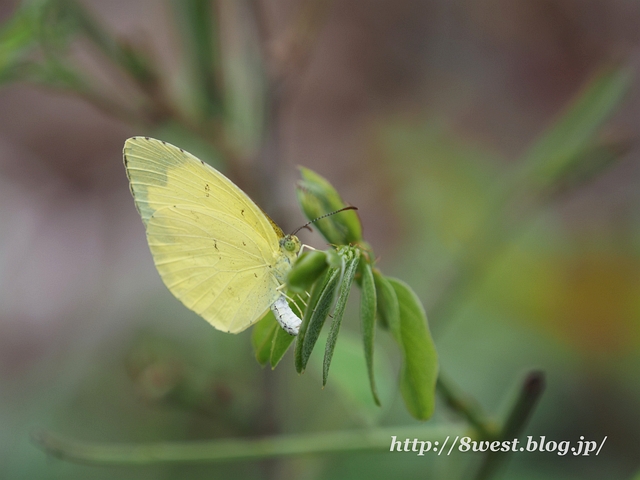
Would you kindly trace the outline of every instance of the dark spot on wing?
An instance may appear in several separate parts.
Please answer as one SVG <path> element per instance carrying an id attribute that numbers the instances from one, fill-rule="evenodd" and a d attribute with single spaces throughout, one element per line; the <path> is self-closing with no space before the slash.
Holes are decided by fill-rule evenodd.
<path id="1" fill-rule="evenodd" d="M 254 271 L 254 277 L 257 278 L 259 277 L 257 275 Z"/>
<path id="2" fill-rule="evenodd" d="M 243 246 L 247 247 L 246 246 L 246 244 L 243 240 L 242 242 Z"/>
<path id="3" fill-rule="evenodd" d="M 151 139 L 148 137 L 143 137 L 148 141 Z"/>
<path id="4" fill-rule="evenodd" d="M 219 251 L 219 250 L 217 246 L 217 242 L 214 238 L 214 248 Z"/>
<path id="5" fill-rule="evenodd" d="M 241 211 L 241 215 L 244 216 L 244 211 L 246 210 L 242 209 Z"/>
<path id="6" fill-rule="evenodd" d="M 205 184 L 204 191 L 205 189 L 205 196 L 208 197 L 209 197 L 209 193 L 210 189 L 209 184 Z"/>
<path id="7" fill-rule="evenodd" d="M 182 152 L 180 153 L 184 153 L 184 150 L 181 148 L 178 149 Z"/>

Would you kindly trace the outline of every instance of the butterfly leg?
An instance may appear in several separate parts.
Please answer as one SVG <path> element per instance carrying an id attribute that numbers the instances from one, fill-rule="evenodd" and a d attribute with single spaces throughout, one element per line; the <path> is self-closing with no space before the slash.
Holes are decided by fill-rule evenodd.
<path id="1" fill-rule="evenodd" d="M 311 251 L 316 251 L 318 250 L 311 246 L 306 244 L 302 244 L 300 250 L 298 254 L 298 256 L 302 255 L 303 252 L 305 248 Z"/>

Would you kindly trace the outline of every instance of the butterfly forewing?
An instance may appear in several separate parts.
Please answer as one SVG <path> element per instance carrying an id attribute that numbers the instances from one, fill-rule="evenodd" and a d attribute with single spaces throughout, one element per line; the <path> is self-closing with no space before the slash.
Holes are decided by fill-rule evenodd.
<path id="1" fill-rule="evenodd" d="M 239 215 L 241 220 L 253 227 L 259 237 L 269 240 L 269 244 L 277 246 L 277 235 L 268 218 L 262 211 L 240 188 L 219 172 L 187 152 L 165 142 L 146 137 L 133 137 L 125 142 L 124 155 L 132 192 L 138 209 L 145 225 L 155 211 L 163 207 L 180 204 L 206 208 L 218 212 L 225 213 L 235 218 Z"/>
<path id="2" fill-rule="evenodd" d="M 235 333 L 243 330 L 261 318 L 280 294 L 276 289 L 281 281 L 274 274 L 277 261 L 282 255 L 278 235 L 267 217 L 246 194 L 220 173 L 186 152 L 169 144 L 144 137 L 136 137 L 126 141 L 124 152 L 126 167 L 135 201 L 146 227 L 147 237 L 156 266 L 164 282 L 174 295 L 218 329 Z"/>

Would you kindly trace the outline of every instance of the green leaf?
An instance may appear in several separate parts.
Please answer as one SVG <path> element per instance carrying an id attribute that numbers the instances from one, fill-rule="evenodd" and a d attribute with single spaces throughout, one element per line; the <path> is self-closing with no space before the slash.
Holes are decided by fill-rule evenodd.
<path id="1" fill-rule="evenodd" d="M 328 271 L 316 304 L 311 312 L 309 321 L 304 333 L 304 337 L 300 354 L 300 372 L 304 371 L 309 358 L 318 339 L 321 330 L 329 313 L 334 301 L 337 288 L 341 281 L 343 267 L 329 269 Z"/>
<path id="2" fill-rule="evenodd" d="M 536 143 L 524 157 L 522 175 L 526 178 L 532 177 L 543 186 L 552 183 L 571 168 L 573 163 L 579 163 L 582 153 L 591 143 L 594 136 L 603 123 L 608 120 L 620 103 L 630 86 L 633 76 L 629 68 L 616 66 L 602 70 L 589 82 L 563 114 Z"/>
<path id="3" fill-rule="evenodd" d="M 273 337 L 273 340 L 270 357 L 270 364 L 273 370 L 281 360 L 288 349 L 296 338 L 297 337 L 287 333 L 280 325 Z M 300 297 L 296 296 L 289 304 L 295 312 L 303 311 L 304 305 Z"/>
<path id="4" fill-rule="evenodd" d="M 368 262 L 361 262 L 361 298 L 360 313 L 363 336 L 365 357 L 371 392 L 373 396 L 375 403 L 380 406 L 380 402 L 376 387 L 374 372 L 375 321 L 376 317 L 376 292 L 374 278 L 371 267 Z"/>
<path id="5" fill-rule="evenodd" d="M 224 112 L 222 95 L 218 80 L 220 76 L 220 62 L 219 29 L 217 11 L 209 0 L 182 0 L 173 2 L 178 14 L 182 34 L 185 40 L 186 46 L 185 50 L 190 57 L 194 84 L 193 92 L 197 94 L 195 104 L 202 118 L 209 118 L 220 115 Z"/>
<path id="6" fill-rule="evenodd" d="M 270 364 L 273 370 L 280 361 L 295 339 L 295 336 L 289 334 L 282 328 L 278 328 L 273 336 L 272 346 L 270 356 Z"/>
<path id="7" fill-rule="evenodd" d="M 554 192 L 564 192 L 578 188 L 588 182 L 619 161 L 622 156 L 631 149 L 633 143 L 630 139 L 621 138 L 594 142 L 577 155 L 574 161 L 567 164 L 565 169 L 558 172 L 553 188 Z"/>
<path id="8" fill-rule="evenodd" d="M 36 26 L 37 12 L 36 8 L 32 5 L 27 4 L 21 6 L 13 15 L 13 16 L 0 27 L 0 82 L 19 80 L 25 67 L 28 62 L 27 57 L 37 45 L 37 30 Z"/>
<path id="9" fill-rule="evenodd" d="M 297 293 L 302 293 L 308 291 L 311 287 L 322 274 L 327 267 L 328 258 L 324 251 L 315 251 L 305 252 L 295 263 L 287 277 L 287 285 L 289 289 Z"/>
<path id="10" fill-rule="evenodd" d="M 273 342 L 273 339 L 277 332 L 277 330 L 282 330 L 279 326 L 275 317 L 270 310 L 253 328 L 251 341 L 256 359 L 261 366 L 265 366 L 269 361 L 271 354 Z"/>
<path id="11" fill-rule="evenodd" d="M 310 294 L 304 313 L 298 335 L 297 334 L 294 350 L 294 362 L 296 370 L 299 374 L 303 373 L 303 363 L 302 356 L 304 340 L 311 317 L 326 283 L 331 275 L 331 270 L 325 270 L 324 275 L 312 286 Z"/>
<path id="12" fill-rule="evenodd" d="M 417 419 L 426 420 L 431 417 L 435 406 L 435 388 L 438 371 L 438 362 L 436 349 L 428 328 L 426 315 L 421 303 L 417 296 L 407 284 L 397 279 L 387 278 L 397 294 L 400 310 L 400 329 L 404 359 L 401 373 L 400 386 L 402 396 L 409 413 Z"/>
<path id="13" fill-rule="evenodd" d="M 302 179 L 298 184 L 297 193 L 302 209 L 309 220 L 314 220 L 322 215 L 333 212 L 347 206 L 333 186 L 325 179 L 316 173 L 304 167 L 300 167 Z M 346 245 L 359 242 L 362 238 L 362 228 L 357 214 L 352 209 L 321 219 L 314 223 L 329 243 L 336 245 Z"/>
<path id="14" fill-rule="evenodd" d="M 323 365 L 323 386 L 326 385 L 329 370 L 343 315 L 360 258 L 360 250 L 356 248 L 346 247 L 342 254 L 345 259 L 345 266 L 343 279 L 340 285 L 338 297 L 333 314 L 333 319 L 330 328 L 325 349 Z"/>
<path id="15" fill-rule="evenodd" d="M 373 268 L 373 275 L 376 289 L 377 309 L 378 317 L 382 326 L 390 330 L 391 334 L 400 346 L 402 343 L 400 329 L 400 310 L 397 296 L 395 290 L 389 281 L 382 274 L 379 270 Z"/>

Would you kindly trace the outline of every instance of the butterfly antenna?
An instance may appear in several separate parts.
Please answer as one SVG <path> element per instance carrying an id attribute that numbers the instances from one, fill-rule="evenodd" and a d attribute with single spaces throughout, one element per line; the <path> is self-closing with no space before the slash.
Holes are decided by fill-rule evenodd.
<path id="1" fill-rule="evenodd" d="M 304 225 L 295 230 L 291 235 L 294 235 L 299 231 L 304 228 L 309 228 L 309 225 L 317 221 L 332 215 L 348 210 L 358 210 L 357 207 L 353 206 L 348 206 L 338 210 L 325 214 L 314 219 L 308 222 Z"/>

